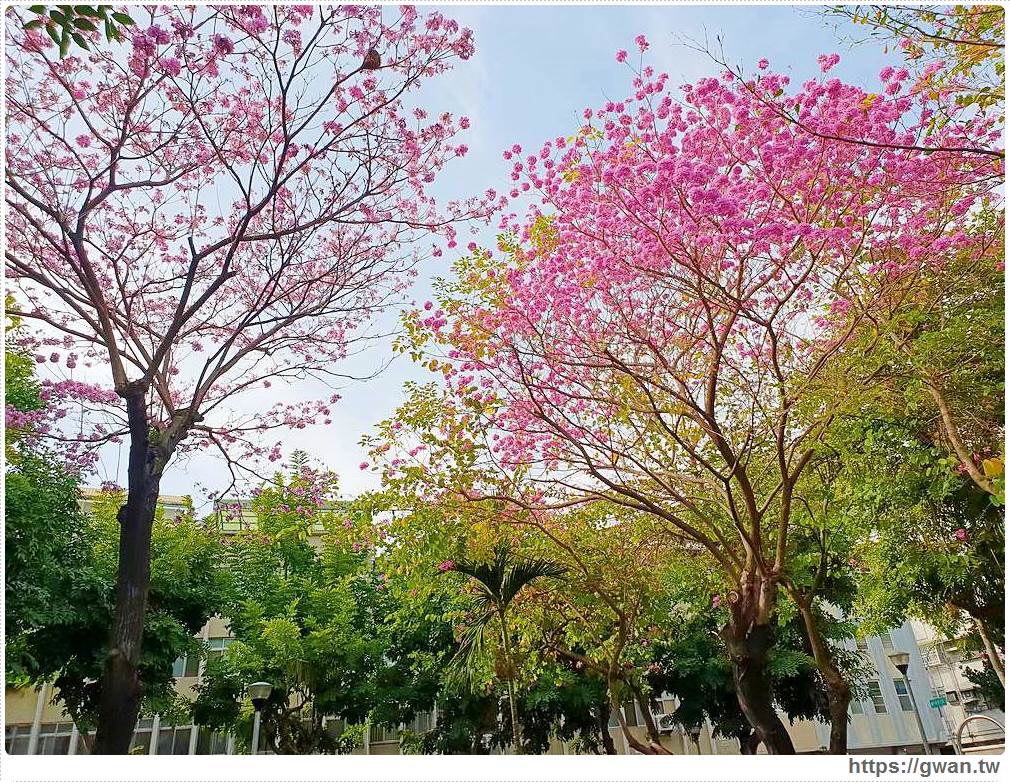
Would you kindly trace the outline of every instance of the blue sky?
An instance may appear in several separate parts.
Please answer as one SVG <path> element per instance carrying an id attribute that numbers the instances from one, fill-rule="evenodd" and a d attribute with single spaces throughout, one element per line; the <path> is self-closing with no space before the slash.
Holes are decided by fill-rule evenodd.
<path id="1" fill-rule="evenodd" d="M 511 4 L 506 6 L 442 6 L 438 9 L 475 31 L 476 55 L 436 81 L 424 92 L 430 109 L 468 115 L 473 123 L 465 140 L 471 153 L 444 171 L 435 194 L 442 198 L 461 197 L 490 188 L 508 190 L 508 171 L 500 152 L 517 141 L 526 148 L 538 147 L 545 139 L 568 134 L 578 125 L 582 109 L 626 95 L 632 72 L 615 61 L 616 50 L 624 48 L 638 56 L 633 38 L 643 32 L 652 43 L 645 60 L 670 75 L 674 86 L 717 72 L 709 58 L 681 43 L 685 39 L 714 42 L 719 35 L 728 61 L 752 71 L 760 57 L 768 57 L 772 69 L 791 74 L 795 82 L 818 75 L 817 54 L 838 52 L 843 60 L 831 73 L 845 81 L 870 86 L 877 83 L 877 72 L 895 57 L 885 55 L 877 42 L 854 46 L 842 39 L 859 35 L 861 29 L 825 18 L 815 6 L 630 6 L 540 6 Z M 342 492 L 350 496 L 377 485 L 375 473 L 357 469 L 365 454 L 356 444 L 374 423 L 390 415 L 402 397 L 402 383 L 409 378 L 428 380 L 431 376 L 412 366 L 407 358 L 398 358 L 385 373 L 370 382 L 346 387 L 330 427 L 295 432 L 286 438 L 287 450 L 302 447 L 341 475 Z M 225 467 L 213 457 L 194 457 L 170 466 L 162 486 L 165 493 L 195 493 L 194 481 L 216 489 L 227 483 Z M 431 277 L 448 273 L 451 252 L 421 268 L 415 294 L 417 302 L 429 297 Z M 125 445 L 121 456 L 107 451 L 98 480 L 116 478 L 116 461 L 125 470 Z M 370 354 L 355 360 L 351 368 L 365 371 L 389 355 L 388 346 L 377 346 Z M 329 395 L 325 388 L 304 384 L 279 392 L 290 399 Z M 490 239 L 493 231 L 484 231 L 477 240 Z"/>

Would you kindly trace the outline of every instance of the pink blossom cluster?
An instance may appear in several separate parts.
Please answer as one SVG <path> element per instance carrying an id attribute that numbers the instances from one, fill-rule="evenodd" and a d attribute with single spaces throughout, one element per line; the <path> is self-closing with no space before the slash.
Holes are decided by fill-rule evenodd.
<path id="1" fill-rule="evenodd" d="M 998 128 L 985 116 L 945 104 L 952 121 L 937 129 L 930 121 L 934 106 L 909 88 L 905 71 L 886 72 L 876 94 L 828 76 L 792 88 L 789 77 L 765 71 L 748 82 L 728 74 L 671 89 L 668 77 L 647 65 L 635 74 L 627 97 L 584 111 L 585 122 L 572 141 L 556 138 L 525 154 L 518 143 L 503 153 L 511 165 L 513 209 L 500 218 L 508 254 L 469 296 L 453 303 L 453 315 L 427 306 L 417 320 L 448 353 L 431 367 L 446 377 L 451 392 L 477 406 L 500 465 L 538 465 L 558 481 L 583 484 L 587 466 L 600 481 L 635 481 L 674 469 L 676 454 L 691 449 L 690 430 L 719 446 L 719 436 L 750 445 L 741 421 L 771 442 L 776 419 L 764 408 L 792 379 L 812 376 L 874 303 L 876 286 L 973 249 L 963 229 L 964 217 L 986 199 L 997 199 L 1003 161 L 976 151 L 997 144 Z M 836 54 L 819 60 L 825 74 L 840 61 Z M 536 194 L 536 201 L 520 214 L 524 191 Z"/>
<path id="2" fill-rule="evenodd" d="M 471 121 L 445 112 L 412 110 L 425 83 L 473 55 L 473 34 L 439 12 L 359 6 L 220 6 L 152 6 L 129 38 L 125 69 L 122 48 L 107 46 L 98 34 L 83 33 L 94 45 L 61 58 L 53 42 L 8 17 L 8 107 L 7 180 L 16 183 L 6 225 L 10 241 L 6 273 L 28 320 L 57 343 L 43 362 L 61 362 L 72 371 L 80 359 L 108 371 L 121 403 L 129 383 L 144 377 L 155 426 L 163 431 L 191 414 L 181 450 L 217 449 L 239 467 L 258 457 L 280 460 L 280 443 L 264 443 L 264 430 L 286 431 L 331 422 L 335 398 L 281 404 L 268 400 L 254 416 L 241 416 L 231 399 L 312 377 L 326 378 L 369 337 L 366 327 L 376 315 L 401 301 L 426 253 L 417 239 L 435 237 L 455 247 L 459 223 L 487 219 L 505 200 L 493 191 L 439 205 L 430 189 L 442 169 L 469 151 L 460 138 Z M 51 241 L 67 223 L 81 226 L 82 242 Z"/>
<path id="3" fill-rule="evenodd" d="M 43 406 L 36 410 L 23 411 L 5 403 L 5 425 L 9 434 L 14 434 L 17 442 L 33 447 L 43 443 L 53 450 L 72 473 L 84 473 L 90 470 L 98 459 L 100 445 L 104 442 L 118 442 L 123 434 L 122 427 L 103 423 L 106 413 L 116 407 L 120 400 L 114 392 L 91 383 L 69 380 L 56 381 L 46 378 L 39 382 L 39 397 Z M 76 419 L 73 426 L 68 429 L 70 417 Z"/>

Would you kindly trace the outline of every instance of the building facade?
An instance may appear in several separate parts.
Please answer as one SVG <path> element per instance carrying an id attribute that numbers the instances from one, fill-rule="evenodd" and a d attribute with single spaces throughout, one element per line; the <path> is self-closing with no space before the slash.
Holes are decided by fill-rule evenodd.
<path id="1" fill-rule="evenodd" d="M 977 686 L 967 675 L 969 671 L 980 672 L 984 666 L 983 652 L 965 653 L 962 638 L 947 638 L 937 633 L 935 629 L 921 622 L 914 621 L 910 624 L 930 683 L 930 701 L 936 705 L 929 710 L 936 712 L 950 741 L 954 740 L 957 730 L 961 731 L 959 739 L 962 750 L 966 753 L 980 753 L 1000 750 L 1005 742 L 1004 730 L 1006 717 L 999 704 L 989 703 Z"/>

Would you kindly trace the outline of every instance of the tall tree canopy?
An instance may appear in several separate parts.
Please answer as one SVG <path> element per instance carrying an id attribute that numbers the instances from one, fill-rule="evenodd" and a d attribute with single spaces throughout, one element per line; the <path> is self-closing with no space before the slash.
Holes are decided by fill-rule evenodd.
<path id="1" fill-rule="evenodd" d="M 771 642 L 769 627 L 782 585 L 788 589 L 796 485 L 815 454 L 815 444 L 842 400 L 817 396 L 824 371 L 865 321 L 868 302 L 895 280 L 982 253 L 985 243 L 965 232 L 964 216 L 994 196 L 1003 161 L 977 150 L 999 135 L 994 119 L 948 103 L 956 121 L 933 127 L 926 98 L 910 90 L 904 70 L 887 72 L 878 94 L 826 77 L 792 88 L 787 77 L 765 71 L 765 62 L 747 82 L 709 77 L 674 94 L 649 65 L 635 72 L 630 96 L 584 112 L 586 122 L 572 138 L 559 137 L 524 157 L 518 144 L 504 154 L 513 165 L 514 200 L 531 191 L 538 199 L 525 214 L 504 217 L 498 255 L 475 247 L 456 267 L 458 279 L 443 286 L 438 308 L 429 303 L 409 320 L 416 357 L 427 339 L 434 353 L 423 356 L 461 398 L 489 470 L 523 475 L 522 506 L 545 509 L 583 499 L 604 499 L 658 516 L 677 534 L 701 546 L 721 568 L 729 589 L 730 615 L 723 631 L 735 669 L 741 706 L 771 752 L 791 752 L 791 742 L 773 709 L 767 681 L 759 676 Z M 822 669 L 835 689 L 836 752 L 844 743 L 848 687 L 828 655 Z M 397 453 L 405 466 L 427 458 L 427 452 Z M 829 72 L 839 57 L 822 56 L 821 71 Z M 878 142 L 852 144 L 847 136 Z"/>
<path id="2" fill-rule="evenodd" d="M 258 454 L 279 458 L 256 437 L 264 431 L 329 421 L 334 397 L 271 405 L 250 415 L 234 398 L 282 382 L 339 376 L 341 362 L 367 334 L 360 328 L 399 296 L 424 252 L 413 240 L 440 233 L 453 245 L 455 220 L 486 214 L 495 194 L 439 207 L 427 190 L 441 168 L 467 150 L 454 139 L 470 121 L 423 109 L 414 90 L 473 53 L 472 33 L 435 11 L 422 17 L 412 8 L 286 6 L 137 7 L 129 43 L 102 42 L 97 26 L 77 27 L 89 50 L 68 53 L 39 28 L 26 26 L 18 8 L 7 12 L 6 273 L 18 290 L 20 315 L 38 326 L 55 363 L 108 387 L 108 416 L 92 442 L 128 436 L 130 453 L 122 527 L 117 605 L 110 638 L 97 752 L 127 752 L 139 701 L 138 665 L 150 573 L 151 528 L 162 474 L 178 450 L 218 449 L 235 469 Z"/>

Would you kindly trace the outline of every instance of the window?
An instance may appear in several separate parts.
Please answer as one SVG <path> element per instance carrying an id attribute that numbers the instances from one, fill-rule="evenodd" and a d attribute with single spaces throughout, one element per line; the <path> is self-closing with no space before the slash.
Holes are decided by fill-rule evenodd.
<path id="1" fill-rule="evenodd" d="M 937 666 L 941 665 L 943 661 L 940 656 L 940 651 L 938 647 L 934 646 L 924 650 L 923 649 L 922 656 L 924 664 L 928 667 Z"/>
<path id="2" fill-rule="evenodd" d="M 890 632 L 884 632 L 880 637 L 882 645 L 885 651 L 894 651 L 894 645 L 892 637 Z"/>
<path id="3" fill-rule="evenodd" d="M 195 654 L 191 654 L 176 659 L 173 665 L 173 678 L 191 677 L 198 677 L 200 660 L 199 656 Z"/>
<path id="4" fill-rule="evenodd" d="M 176 659 L 173 665 L 173 677 L 178 678 L 187 677 L 191 678 L 199 676 L 201 659 L 199 654 L 194 653 Z M 234 642 L 234 638 L 210 638 L 206 644 L 208 650 L 206 656 L 206 662 L 218 659 L 223 656 L 225 649 Z"/>
<path id="5" fill-rule="evenodd" d="M 76 754 L 81 754 L 86 755 L 91 754 L 91 747 L 93 746 L 96 732 L 93 728 L 87 732 L 83 731 L 79 732 L 78 742 L 76 750 Z"/>
<path id="6" fill-rule="evenodd" d="M 30 730 L 30 725 L 11 725 L 6 728 L 5 735 L 5 748 L 9 755 L 23 755 L 27 754 Z"/>
<path id="7" fill-rule="evenodd" d="M 398 741 L 399 737 L 399 729 L 395 727 L 389 727 L 381 725 L 372 725 L 370 729 L 369 740 L 373 743 L 389 742 Z"/>
<path id="8" fill-rule="evenodd" d="M 257 519 L 255 513 L 247 507 L 242 507 L 238 514 L 232 510 L 220 508 L 218 510 L 218 523 L 220 531 L 225 532 L 235 532 L 257 528 Z"/>
<path id="9" fill-rule="evenodd" d="M 960 693 L 955 690 L 951 691 L 947 691 L 945 694 L 948 703 L 955 704 L 960 702 Z"/>
<path id="10" fill-rule="evenodd" d="M 176 727 L 169 725 L 160 725 L 158 734 L 157 755 L 188 755 L 191 731 L 191 726 Z"/>
<path id="11" fill-rule="evenodd" d="M 72 721 L 55 723 L 41 724 L 40 729 L 36 754 L 45 755 L 68 755 L 73 725 Z"/>
<path id="12" fill-rule="evenodd" d="M 640 725 L 638 714 L 634 701 L 629 700 L 624 705 L 622 711 L 628 726 L 632 727 Z M 611 711 L 609 723 L 609 727 L 614 728 L 619 727 L 619 722 L 615 713 Z"/>
<path id="13" fill-rule="evenodd" d="M 879 681 L 873 680 L 868 683 L 868 692 L 873 705 L 874 711 L 879 714 L 887 713 L 886 705 L 881 691 Z"/>
<path id="14" fill-rule="evenodd" d="M 893 681 L 899 704 L 903 711 L 913 711 L 913 705 L 905 681 L 902 679 L 894 679 Z"/>
<path id="15" fill-rule="evenodd" d="M 432 712 L 418 712 L 408 726 L 409 730 L 415 733 L 426 733 L 432 729 Z"/>
<path id="16" fill-rule="evenodd" d="M 221 658 L 228 646 L 234 643 L 235 638 L 225 637 L 220 638 L 210 638 L 207 643 L 208 648 L 207 659 L 208 662 Z"/>
<path id="17" fill-rule="evenodd" d="M 850 713 L 853 715 L 864 715 L 863 702 L 857 698 L 853 698 L 850 702 Z"/>
<path id="18" fill-rule="evenodd" d="M 977 688 L 967 690 L 963 690 L 961 693 L 964 709 L 967 714 L 977 714 L 987 710 L 991 707 Z"/>
<path id="19" fill-rule="evenodd" d="M 227 754 L 227 735 L 222 732 L 214 732 L 205 728 L 200 728 L 199 730 L 196 750 L 196 754 L 201 755 L 208 755 Z"/>
<path id="20" fill-rule="evenodd" d="M 130 749 L 130 754 L 147 754 L 150 747 L 151 736 L 153 724 L 153 718 L 139 719 L 136 727 Z"/>

